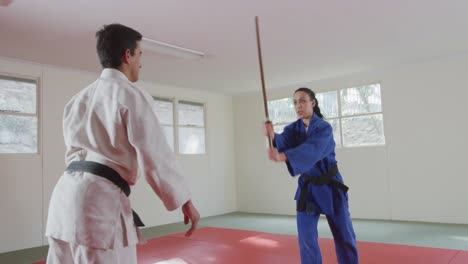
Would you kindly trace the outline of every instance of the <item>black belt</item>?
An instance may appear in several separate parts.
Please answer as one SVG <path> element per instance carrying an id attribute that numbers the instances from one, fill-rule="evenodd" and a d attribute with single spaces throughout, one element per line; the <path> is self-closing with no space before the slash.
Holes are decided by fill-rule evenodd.
<path id="1" fill-rule="evenodd" d="M 332 178 L 339 172 L 337 165 L 332 166 L 327 172 L 319 176 L 315 177 L 303 174 L 301 176 L 304 180 L 301 190 L 300 196 L 297 205 L 297 211 L 304 211 L 306 208 L 306 197 L 308 188 L 307 188 L 309 184 L 313 184 L 317 186 L 328 184 L 340 189 L 346 193 L 349 188 L 342 183 Z"/>
<path id="2" fill-rule="evenodd" d="M 75 161 L 70 164 L 66 169 L 68 171 L 81 171 L 91 173 L 98 176 L 102 177 L 110 181 L 120 188 L 126 195 L 127 197 L 130 195 L 131 191 L 129 184 L 113 169 L 105 165 L 91 161 L 87 161 L 83 160 L 84 161 Z M 139 227 L 145 226 L 144 224 L 136 212 L 132 210 L 135 225 Z"/>

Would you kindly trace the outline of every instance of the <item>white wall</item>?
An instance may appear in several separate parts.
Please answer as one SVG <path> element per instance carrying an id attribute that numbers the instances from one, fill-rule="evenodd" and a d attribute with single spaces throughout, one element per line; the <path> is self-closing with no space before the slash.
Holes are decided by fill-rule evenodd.
<path id="1" fill-rule="evenodd" d="M 350 187 L 351 214 L 355 218 L 387 219 L 468 224 L 467 196 L 465 191 L 468 179 L 464 170 L 465 151 L 468 147 L 468 122 L 465 114 L 465 99 L 468 95 L 467 84 L 468 53 L 395 67 L 379 71 L 304 84 L 319 92 L 375 82 L 382 83 L 384 120 L 387 145 L 383 147 L 337 149 L 337 157 L 346 182 Z M 203 216 L 215 215 L 235 211 L 237 202 L 240 211 L 280 214 L 294 214 L 293 196 L 296 188 L 296 179 L 291 178 L 283 165 L 270 163 L 266 157 L 266 141 L 261 132 L 264 117 L 261 93 L 245 94 L 231 97 L 182 88 L 141 82 L 141 86 L 149 90 L 153 95 L 173 97 L 207 103 L 207 155 L 178 156 L 192 188 L 194 200 Z M 0 73 L 42 79 L 42 151 L 40 155 L 0 155 L 0 161 L 2 182 L 0 186 L 0 208 L 2 212 L 0 231 L 0 252 L 41 245 L 45 243 L 43 237 L 45 220 L 51 191 L 64 168 L 64 149 L 61 128 L 61 119 L 63 107 L 70 97 L 96 78 L 99 73 L 90 73 L 30 63 L 0 59 Z M 181 216 L 179 212 L 168 213 L 144 182 L 140 181 L 133 191 L 132 197 L 133 205 L 148 226 L 180 221 Z M 270 99 L 290 96 L 299 85 L 293 85 L 269 93 Z"/>
<path id="2" fill-rule="evenodd" d="M 337 149 L 337 158 L 345 181 L 350 187 L 350 201 L 352 218 L 386 219 L 468 224 L 468 197 L 466 189 L 468 179 L 465 167 L 468 145 L 468 123 L 466 105 L 468 78 L 468 53 L 448 57 L 433 59 L 422 62 L 396 66 L 387 69 L 334 79 L 289 86 L 269 92 L 269 99 L 275 99 L 291 96 L 295 88 L 306 85 L 318 92 L 328 91 L 365 84 L 380 82 L 383 96 L 384 127 L 387 145 L 383 147 L 374 147 Z M 240 211 L 253 212 L 295 214 L 293 198 L 296 186 L 296 178 L 290 178 L 284 165 L 274 164 L 266 159 L 265 141 L 261 131 L 264 115 L 261 92 L 234 96 L 234 119 L 236 131 L 236 168 L 238 180 L 238 203 Z"/>
<path id="3" fill-rule="evenodd" d="M 64 169 L 64 147 L 62 131 L 62 119 L 63 107 L 73 95 L 98 77 L 98 72 L 92 73 L 0 58 L 0 73 L 41 79 L 41 94 L 42 150 L 40 155 L 0 155 L 0 162 L 2 182 L 0 186 L 0 208 L 2 215 L 0 222 L 0 253 L 13 250 L 43 245 L 46 241 L 43 236 L 49 201 L 52 190 Z M 180 87 L 173 87 L 152 83 L 141 82 L 137 84 L 147 89 L 153 95 L 174 97 L 206 103 L 207 135 L 206 139 L 207 155 L 182 155 L 178 156 L 191 188 L 194 202 L 197 206 L 202 216 L 208 216 L 236 211 L 236 187 L 233 146 L 232 97 L 213 94 Z M 147 226 L 152 226 L 181 221 L 182 217 L 179 211 L 167 212 L 162 204 L 143 179 L 133 189 L 131 198 L 134 209 L 139 213 Z"/>
<path id="4" fill-rule="evenodd" d="M 177 99 L 205 103 L 206 113 L 206 145 L 207 155 L 179 155 L 183 170 L 190 184 L 195 205 L 199 207 L 202 217 L 237 211 L 236 196 L 236 187 L 234 157 L 234 140 L 232 106 L 232 97 L 212 94 L 196 90 L 146 83 L 141 83 L 140 86 L 145 88 L 153 95 L 164 97 L 176 97 Z M 160 214 L 164 207 L 160 201 L 155 199 L 155 195 L 145 181 L 140 181 L 133 192 L 132 197 L 134 208 L 142 218 L 147 226 L 151 226 L 180 221 L 183 219 L 179 211 L 169 214 L 165 213 L 163 219 Z M 146 191 L 138 191 L 143 189 Z"/>
<path id="5" fill-rule="evenodd" d="M 0 223 L 0 252 L 20 248 L 29 247 L 42 244 L 42 211 L 43 207 L 42 198 L 42 156 L 35 154 L 24 154 L 8 155 L 0 154 L 0 175 L 1 179 L 0 190 L 0 208 L 1 212 Z M 10 73 L 17 77 L 31 77 L 35 79 L 42 77 L 42 68 L 32 65 L 24 65 L 0 61 L 0 74 L 4 75 Z"/>

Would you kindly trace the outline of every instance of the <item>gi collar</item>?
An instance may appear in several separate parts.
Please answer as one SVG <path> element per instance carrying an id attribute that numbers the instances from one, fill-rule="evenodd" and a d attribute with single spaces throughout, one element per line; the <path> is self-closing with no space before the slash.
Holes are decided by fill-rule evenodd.
<path id="1" fill-rule="evenodd" d="M 110 68 L 107 68 L 103 69 L 101 74 L 100 77 L 101 78 L 111 78 L 124 80 L 128 82 L 130 82 L 129 81 L 126 75 L 120 71 L 115 69 Z"/>
<path id="2" fill-rule="evenodd" d="M 308 129 L 316 124 L 317 122 L 320 118 L 315 112 L 309 122 Z M 304 122 L 300 119 L 299 119 L 303 126 L 305 126 Z"/>

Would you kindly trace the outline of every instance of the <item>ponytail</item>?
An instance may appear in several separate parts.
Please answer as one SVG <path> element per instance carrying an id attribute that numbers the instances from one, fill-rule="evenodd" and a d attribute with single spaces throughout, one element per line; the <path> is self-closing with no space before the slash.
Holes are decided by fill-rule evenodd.
<path id="1" fill-rule="evenodd" d="M 324 118 L 323 114 L 322 114 L 320 109 L 318 105 L 318 102 L 315 98 L 316 104 L 313 109 L 314 113 L 318 115 L 317 116 L 323 119 Z"/>

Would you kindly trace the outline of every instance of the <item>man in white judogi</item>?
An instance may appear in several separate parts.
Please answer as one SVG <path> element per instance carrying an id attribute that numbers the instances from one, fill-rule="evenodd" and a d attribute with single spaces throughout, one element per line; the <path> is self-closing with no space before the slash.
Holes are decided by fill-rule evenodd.
<path id="1" fill-rule="evenodd" d="M 101 75 L 96 81 L 74 96 L 66 106 L 64 112 L 63 127 L 66 150 L 66 163 L 68 167 L 57 183 L 51 197 L 46 232 L 50 245 L 47 263 L 55 264 L 80 263 L 137 263 L 136 252 L 136 243 L 145 241 L 134 221 L 130 202 L 124 190 L 125 185 L 134 185 L 142 174 L 169 211 L 181 207 L 186 225 L 190 220 L 192 224 L 186 235 L 190 236 L 195 229 L 200 216 L 191 201 L 190 192 L 173 153 L 166 141 L 162 130 L 151 106 L 151 97 L 143 90 L 133 85 L 138 79 L 141 66 L 140 61 L 141 52 L 140 43 L 143 35 L 132 29 L 116 23 L 104 27 L 96 33 L 98 55 L 103 68 Z M 103 177 L 100 172 L 69 168 L 76 163 L 93 163 L 103 167 L 107 172 L 112 171 L 116 177 L 123 180 L 123 187 Z"/>

